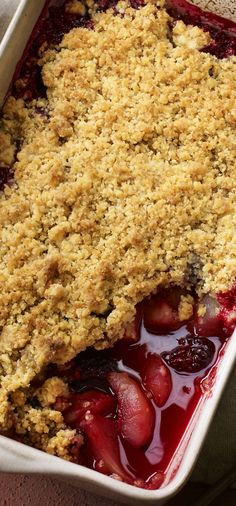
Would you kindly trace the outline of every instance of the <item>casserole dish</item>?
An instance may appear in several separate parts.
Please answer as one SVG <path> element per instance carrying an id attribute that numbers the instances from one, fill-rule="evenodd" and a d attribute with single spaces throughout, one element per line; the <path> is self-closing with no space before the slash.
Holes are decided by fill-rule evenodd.
<path id="1" fill-rule="evenodd" d="M 135 500 L 140 503 L 147 502 L 163 503 L 183 485 L 193 465 L 207 430 L 223 388 L 233 365 L 235 354 L 234 338 L 231 338 L 227 343 L 217 365 L 213 370 L 208 379 L 203 397 L 197 408 L 186 433 L 170 466 L 162 490 L 150 492 L 132 488 L 128 485 L 118 483 L 85 468 L 60 460 L 1 437 L 2 462 L 4 462 L 4 471 L 10 470 L 17 472 L 42 472 L 63 477 L 84 486 L 90 490 L 96 487 L 96 491 L 131 502 Z M 25 44 L 33 25 L 37 19 L 38 13 L 33 8 L 33 2 L 24 2 L 20 4 L 16 15 L 2 43 L 2 61 L 9 74 L 3 73 L 4 78 L 1 92 L 3 98 L 5 94 L 16 63 Z M 15 52 L 15 62 L 12 58 L 13 43 L 17 39 L 17 52 Z M 18 39 L 19 32 L 25 36 L 21 46 Z M 33 23 L 28 25 L 27 18 Z"/>

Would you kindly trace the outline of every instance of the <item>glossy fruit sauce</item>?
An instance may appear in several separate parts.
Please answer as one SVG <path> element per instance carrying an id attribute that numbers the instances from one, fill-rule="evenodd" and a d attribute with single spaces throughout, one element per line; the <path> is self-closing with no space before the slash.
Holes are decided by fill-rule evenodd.
<path id="1" fill-rule="evenodd" d="M 135 320 L 127 329 L 124 338 L 111 349 L 103 351 L 88 350 L 80 354 L 71 363 L 61 367 L 58 372 L 69 384 L 70 394 L 68 398 L 58 398 L 55 407 L 63 412 L 66 423 L 85 436 L 85 444 L 79 449 L 78 462 L 119 479 L 149 489 L 158 488 L 162 483 L 171 461 L 204 390 L 204 383 L 228 337 L 232 334 L 236 319 L 233 312 L 236 308 L 236 289 L 218 297 L 205 296 L 201 303 L 192 292 L 193 309 L 192 314 L 185 322 L 179 319 L 179 307 L 182 297 L 186 297 L 187 293 L 179 287 L 173 286 L 168 289 L 161 290 L 138 305 Z M 200 306 L 206 309 L 204 315 L 198 316 Z"/>
<path id="2" fill-rule="evenodd" d="M 208 295 L 200 302 L 193 290 L 191 294 L 178 287 L 173 286 L 168 289 L 160 291 L 138 305 L 134 322 L 126 329 L 125 337 L 110 350 L 98 351 L 88 349 L 67 365 L 57 368 L 57 374 L 65 379 L 69 386 L 69 396 L 57 399 L 55 408 L 61 411 L 67 424 L 84 437 L 84 443 L 79 449 L 75 438 L 71 451 L 74 461 L 131 484 L 148 489 L 154 489 L 160 487 L 176 450 L 182 439 L 192 416 L 204 392 L 204 384 L 226 341 L 233 331 L 236 321 L 236 289 L 213 297 Z M 72 28 L 83 26 L 93 30 L 93 24 L 87 13 L 83 16 L 66 13 L 62 2 L 47 2 L 44 10 L 14 76 L 11 92 L 16 98 L 22 97 L 26 102 L 39 97 L 47 97 L 37 60 L 38 52 L 42 45 L 53 45 L 59 43 L 63 35 Z M 213 41 L 202 50 L 223 59 L 236 53 L 236 25 L 215 15 L 206 13 L 182 0 L 167 0 L 167 8 L 173 19 L 170 29 L 178 18 L 210 31 Z M 179 309 L 182 298 L 187 296 L 192 297 L 192 311 L 187 320 L 180 320 Z M 13 178 L 11 167 L 0 167 L 0 190 Z M 99 0 L 98 5 L 101 11 L 113 6 L 115 15 L 116 0 Z M 142 8 L 142 0 L 132 0 L 131 5 L 136 8 Z M 49 116 L 50 112 L 36 107 L 36 113 Z"/>

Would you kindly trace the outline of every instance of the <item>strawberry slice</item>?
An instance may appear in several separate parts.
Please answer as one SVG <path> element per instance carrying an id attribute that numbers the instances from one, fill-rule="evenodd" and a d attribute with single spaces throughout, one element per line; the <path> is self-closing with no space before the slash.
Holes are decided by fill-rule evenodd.
<path id="1" fill-rule="evenodd" d="M 180 322 L 178 314 L 178 307 L 180 300 L 181 291 L 176 287 L 175 289 L 174 287 L 168 291 L 164 291 L 160 294 L 155 295 L 148 299 L 144 305 L 144 325 L 146 329 L 152 333 L 161 334 L 167 334 L 170 332 L 178 329 L 182 323 Z"/>
<path id="2" fill-rule="evenodd" d="M 131 482 L 131 478 L 127 472 L 126 472 L 121 463 L 119 450 L 117 429 L 115 420 L 105 418 L 98 414 L 92 414 L 88 411 L 85 418 L 81 424 L 81 428 L 87 436 L 93 458 L 96 460 L 95 468 L 105 474 L 115 474 L 119 478 L 129 483 Z"/>
<path id="3" fill-rule="evenodd" d="M 97 413 L 105 415 L 114 411 L 115 407 L 115 400 L 113 396 L 96 390 L 91 390 L 86 392 L 77 394 L 72 394 L 70 397 L 70 404 L 63 413 L 65 422 L 73 428 L 79 428 L 80 424 L 88 410 L 93 414 Z"/>
<path id="4" fill-rule="evenodd" d="M 118 426 L 123 437 L 133 446 L 138 448 L 147 445 L 151 440 L 153 433 L 155 421 L 155 415 L 153 407 L 138 382 L 132 378 L 125 372 L 121 373 L 112 372 L 108 374 L 108 380 L 117 396 L 119 409 L 118 412 Z"/>
<path id="5" fill-rule="evenodd" d="M 147 357 L 143 371 L 142 377 L 144 386 L 150 391 L 157 406 L 161 407 L 165 404 L 168 399 L 172 389 L 172 383 L 171 374 L 168 368 L 164 363 L 159 355 L 152 353 L 148 353 Z"/>

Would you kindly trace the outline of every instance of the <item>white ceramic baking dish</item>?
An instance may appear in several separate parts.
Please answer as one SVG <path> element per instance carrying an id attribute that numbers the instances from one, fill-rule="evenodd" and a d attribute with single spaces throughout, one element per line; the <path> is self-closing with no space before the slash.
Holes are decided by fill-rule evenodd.
<path id="1" fill-rule="evenodd" d="M 217 364 L 205 382 L 205 392 L 197 408 L 186 433 L 177 450 L 170 466 L 164 483 L 161 489 L 154 491 L 143 490 L 120 482 L 76 464 L 70 463 L 7 438 L 0 435 L 0 472 L 6 472 L 40 474 L 56 477 L 93 492 L 131 504 L 149 504 L 162 505 L 181 489 L 188 478 L 195 463 L 215 412 L 225 386 L 236 359 L 236 331 L 234 333 L 221 354 Z M 15 69 L 37 19 L 45 3 L 45 0 L 21 0 L 16 13 L 0 45 L 0 103 L 2 102 L 9 86 Z M 209 10 L 214 11 L 236 20 L 236 9 L 235 0 L 195 0 L 195 3 L 203 7 L 207 6 Z"/>

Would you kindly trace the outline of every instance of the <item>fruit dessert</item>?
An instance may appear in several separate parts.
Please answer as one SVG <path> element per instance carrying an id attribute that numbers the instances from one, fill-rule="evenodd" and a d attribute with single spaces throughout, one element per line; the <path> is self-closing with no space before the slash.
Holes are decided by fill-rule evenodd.
<path id="1" fill-rule="evenodd" d="M 209 385 L 210 375 L 235 327 L 236 314 L 235 175 L 236 28 L 234 24 L 203 12 L 184 1 L 81 1 L 74 0 L 47 4 L 18 67 L 2 113 L 0 128 L 0 277 L 1 281 L 0 400 L 0 433 L 60 457 L 82 464 L 127 483 L 148 489 L 163 485 L 168 468 L 196 407 Z"/>

